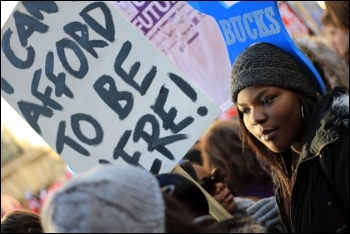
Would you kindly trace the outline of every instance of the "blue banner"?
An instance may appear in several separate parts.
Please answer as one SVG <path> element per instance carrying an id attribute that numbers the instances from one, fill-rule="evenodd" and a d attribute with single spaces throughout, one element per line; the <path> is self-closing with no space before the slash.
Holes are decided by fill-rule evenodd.
<path id="1" fill-rule="evenodd" d="M 321 95 L 325 93 L 325 87 L 321 78 L 316 69 L 310 61 L 298 48 L 288 33 L 284 25 L 278 8 L 277 1 L 239 1 L 230 6 L 222 1 L 187 1 L 193 8 L 203 13 L 214 17 L 219 27 L 226 44 L 231 64 L 233 64 L 237 56 L 249 46 L 255 43 L 262 42 L 270 43 L 276 45 L 290 54 L 308 74 L 309 79 L 313 85 Z"/>

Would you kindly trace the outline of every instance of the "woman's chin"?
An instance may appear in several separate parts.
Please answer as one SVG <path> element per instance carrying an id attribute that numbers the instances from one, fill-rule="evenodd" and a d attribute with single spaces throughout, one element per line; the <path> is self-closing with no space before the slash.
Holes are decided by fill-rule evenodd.
<path id="1" fill-rule="evenodd" d="M 230 213 L 231 213 L 236 209 L 236 205 L 233 199 L 231 202 L 227 203 L 222 203 L 221 205 Z"/>

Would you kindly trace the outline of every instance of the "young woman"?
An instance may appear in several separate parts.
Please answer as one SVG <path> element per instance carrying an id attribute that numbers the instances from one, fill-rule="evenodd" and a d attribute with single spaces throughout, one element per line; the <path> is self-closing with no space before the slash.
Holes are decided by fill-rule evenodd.
<path id="1" fill-rule="evenodd" d="M 232 75 L 231 92 L 232 100 L 237 108 L 243 135 L 243 141 L 247 142 L 256 154 L 269 163 L 274 177 L 276 199 L 284 224 L 289 232 L 347 232 L 349 224 L 349 101 L 348 93 L 344 88 L 336 87 L 321 98 L 316 92 L 305 73 L 291 56 L 276 46 L 266 43 L 257 43 L 250 46 L 238 56 L 233 66 Z"/>

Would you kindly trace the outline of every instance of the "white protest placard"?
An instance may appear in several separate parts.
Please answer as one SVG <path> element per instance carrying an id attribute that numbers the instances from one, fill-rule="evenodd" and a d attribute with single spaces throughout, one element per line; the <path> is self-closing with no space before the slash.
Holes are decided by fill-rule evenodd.
<path id="1" fill-rule="evenodd" d="M 67 163 L 76 172 L 84 171 L 99 163 L 130 164 L 137 164 L 155 173 L 170 172 L 211 123 L 220 114 L 220 109 L 216 106 L 202 93 L 154 46 L 127 20 L 107 2 L 62 2 L 46 1 L 42 2 L 22 1 L 16 7 L 1 31 L 1 95 L 30 125 Z"/>

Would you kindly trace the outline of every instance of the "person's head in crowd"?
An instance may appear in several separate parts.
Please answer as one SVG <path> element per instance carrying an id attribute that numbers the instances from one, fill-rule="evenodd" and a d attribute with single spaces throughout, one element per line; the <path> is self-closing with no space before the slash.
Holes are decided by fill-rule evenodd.
<path id="1" fill-rule="evenodd" d="M 172 173 L 163 173 L 156 175 L 158 181 L 161 188 L 168 186 L 174 186 L 171 192 L 172 196 L 174 197 L 183 203 L 188 207 L 192 209 L 194 213 L 197 217 L 206 215 L 210 215 L 208 202 L 204 194 L 197 185 L 183 175 Z"/>
<path id="2" fill-rule="evenodd" d="M 165 191 L 163 193 L 163 197 L 166 209 L 165 210 L 165 233 L 204 233 L 221 232 L 219 227 L 211 228 L 211 223 L 206 223 L 202 221 L 199 222 L 195 221 L 204 216 L 197 217 L 193 214 L 193 210 L 185 205 L 185 204 L 175 197 L 172 196 L 171 192 Z M 203 221 L 213 221 L 213 219 L 206 219 Z"/>
<path id="3" fill-rule="evenodd" d="M 332 89 L 337 86 L 342 86 L 349 90 L 349 67 L 343 59 L 327 45 L 320 39 L 316 37 L 302 36 L 294 37 L 294 41 L 299 48 L 309 59 L 315 67 L 320 75 L 324 83 L 326 91 L 330 91 Z"/>
<path id="4" fill-rule="evenodd" d="M 330 14 L 327 10 L 324 10 L 322 16 L 321 15 L 321 20 L 323 31 L 323 33 L 318 37 L 321 37 L 330 48 L 337 53 L 334 47 L 333 48 L 332 37 L 333 33 L 334 35 L 335 29 L 335 25 Z"/>
<path id="5" fill-rule="evenodd" d="M 221 205 L 231 214 L 236 208 L 236 204 L 233 198 L 234 198 L 231 192 L 226 185 L 226 179 L 225 177 L 219 168 L 214 169 L 212 173 L 204 168 L 204 167 L 197 164 L 194 164 L 190 162 L 183 162 L 179 165 L 196 181 Z"/>
<path id="6" fill-rule="evenodd" d="M 215 120 L 201 138 L 203 161 L 203 165 L 208 171 L 212 171 L 215 168 L 220 168 L 227 178 L 227 185 L 230 190 L 235 196 L 244 197 L 248 197 L 257 200 L 261 198 L 269 197 L 274 195 L 274 191 L 272 178 L 269 172 L 262 164 L 251 150 L 247 144 L 241 141 L 239 120 L 236 118 L 229 118 L 231 119 L 221 120 L 222 119 Z"/>
<path id="7" fill-rule="evenodd" d="M 264 226 L 267 221 L 274 219 L 279 219 L 279 214 L 274 211 L 273 203 L 269 203 L 268 206 L 273 206 L 264 210 L 257 207 L 258 212 L 253 213 L 257 220 L 254 220 L 248 213 L 248 208 L 253 207 L 255 203 L 252 199 L 236 197 L 234 197 L 226 185 L 226 179 L 219 168 L 215 168 L 211 173 L 202 166 L 197 164 L 186 161 L 179 164 L 184 170 L 224 208 L 235 218 L 224 221 L 218 221 L 213 227 L 220 228 L 225 232 L 248 232 L 267 232 L 267 230 L 275 230 L 275 223 L 271 223 L 271 227 Z"/>
<path id="8" fill-rule="evenodd" d="M 12 211 L 6 214 L 1 220 L 1 233 L 43 233 L 43 229 L 41 224 L 41 220 L 39 215 L 29 210 L 21 209 L 23 210 L 18 210 Z"/>
<path id="9" fill-rule="evenodd" d="M 212 222 L 207 223 L 203 221 L 202 217 L 206 217 L 207 215 L 194 218 L 191 214 L 190 210 L 179 200 L 172 196 L 172 192 L 164 192 L 163 194 L 166 206 L 166 233 L 268 233 L 267 229 L 256 222 L 247 216 L 241 217 L 229 218 L 229 219 L 212 223 Z M 210 218 L 209 221 L 213 221 Z M 204 219 L 205 221 L 209 219 Z"/>
<path id="10" fill-rule="evenodd" d="M 323 23 L 327 23 L 327 18 L 326 18 L 328 13 L 331 18 L 328 22 L 332 22 L 334 26 L 331 31 L 332 45 L 334 48 L 349 65 L 349 1 L 325 1 L 326 8 L 326 12 L 324 18 Z"/>
<path id="11" fill-rule="evenodd" d="M 12 196 L 8 194 L 1 194 L 1 219 L 8 213 L 9 213 L 16 210 L 21 210 L 23 209 L 23 205 L 16 199 Z"/>
<path id="12" fill-rule="evenodd" d="M 349 156 L 348 137 L 349 101 L 348 90 L 342 87 L 336 87 L 324 94 L 318 94 L 315 85 L 318 81 L 313 81 L 314 77 L 309 77 L 306 68 L 300 66 L 296 59 L 287 52 L 275 45 L 264 42 L 249 45 L 236 59 L 232 67 L 231 92 L 232 101 L 237 108 L 242 134 L 242 140 L 248 144 L 255 154 L 269 164 L 276 187 L 276 199 L 284 224 L 289 232 L 335 232 L 343 226 L 348 226 L 348 209 L 344 209 L 341 199 L 332 199 L 332 209 L 336 213 L 322 212 L 318 209 L 325 204 L 327 195 L 339 193 L 339 197 L 348 197 L 349 182 L 340 179 L 349 174 Z M 334 190 L 332 183 L 336 183 L 335 188 L 345 187 L 342 191 Z M 320 220 L 330 220 L 325 223 Z M 327 166 L 322 166 L 324 162 Z"/>
<path id="13" fill-rule="evenodd" d="M 190 210 L 174 197 L 163 192 L 155 176 L 150 172 L 140 167 L 129 165 L 123 165 L 105 164 L 96 166 L 85 172 L 78 174 L 49 196 L 44 204 L 41 212 L 42 218 L 42 225 L 45 232 L 56 232 L 67 233 L 78 232 L 82 233 L 86 232 L 123 233 L 146 233 L 185 232 L 189 231 L 194 232 L 202 232 L 201 226 L 191 222 L 196 218 Z"/>
<path id="14" fill-rule="evenodd" d="M 45 232 L 135 232 L 165 232 L 165 227 L 164 219 L 165 211 L 165 207 L 162 193 L 157 181 L 151 173 L 142 168 L 130 165 L 120 166 L 109 164 L 104 165 L 99 165 L 84 173 L 78 174 L 50 195 L 44 204 L 42 212 L 42 224 Z"/>

